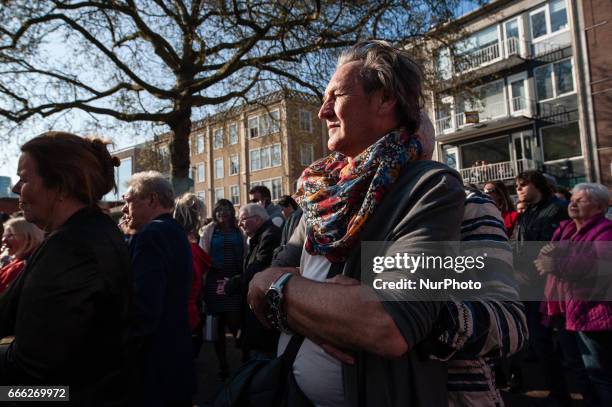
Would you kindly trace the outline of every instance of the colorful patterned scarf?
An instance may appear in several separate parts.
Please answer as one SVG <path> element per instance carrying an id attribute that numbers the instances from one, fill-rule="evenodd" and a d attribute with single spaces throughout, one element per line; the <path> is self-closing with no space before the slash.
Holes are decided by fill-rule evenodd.
<path id="1" fill-rule="evenodd" d="M 343 262 L 352 248 L 359 240 L 359 235 L 369 218 L 374 212 L 390 187 L 396 180 L 401 170 L 408 162 L 422 158 L 422 147 L 418 138 L 410 135 L 404 127 L 390 132 L 365 150 L 350 163 L 347 157 L 337 152 L 315 162 L 305 169 L 301 177 L 302 187 L 295 197 L 303 209 L 307 224 L 306 250 L 312 255 L 325 255 L 330 262 Z"/>

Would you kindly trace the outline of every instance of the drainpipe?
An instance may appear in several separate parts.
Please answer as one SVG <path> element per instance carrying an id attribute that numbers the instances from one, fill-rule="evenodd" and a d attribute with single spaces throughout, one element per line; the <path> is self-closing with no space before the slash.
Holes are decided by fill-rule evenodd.
<path id="1" fill-rule="evenodd" d="M 572 24 L 572 40 L 574 44 L 575 53 L 574 53 L 577 76 L 578 97 L 579 107 L 579 127 L 584 137 L 581 137 L 583 150 L 585 159 L 585 170 L 587 178 L 590 182 L 601 182 L 599 159 L 597 152 L 596 139 L 596 129 L 594 115 L 593 101 L 590 83 L 590 73 L 587 65 L 589 62 L 588 53 L 588 49 L 586 45 L 586 30 L 589 28 L 582 29 L 584 26 L 584 20 L 583 9 L 578 7 L 575 0 L 570 1 L 571 8 L 570 12 Z"/>

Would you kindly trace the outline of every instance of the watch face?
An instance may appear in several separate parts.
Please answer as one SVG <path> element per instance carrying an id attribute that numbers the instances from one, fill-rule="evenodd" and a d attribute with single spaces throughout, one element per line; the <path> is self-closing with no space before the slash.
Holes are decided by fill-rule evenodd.
<path id="1" fill-rule="evenodd" d="M 281 297 L 282 297 L 280 293 L 274 289 L 270 289 L 266 294 L 266 299 L 268 303 L 271 308 L 276 308 L 280 305 Z"/>

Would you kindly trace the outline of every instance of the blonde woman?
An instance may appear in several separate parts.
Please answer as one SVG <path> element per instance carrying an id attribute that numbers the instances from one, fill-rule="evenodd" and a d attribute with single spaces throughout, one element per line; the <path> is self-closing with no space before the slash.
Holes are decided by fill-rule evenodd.
<path id="1" fill-rule="evenodd" d="M 22 217 L 10 219 L 4 223 L 4 231 L 2 237 L 2 245 L 5 246 L 11 259 L 9 263 L 0 269 L 0 293 L 4 292 L 10 283 L 14 281 L 24 268 L 28 258 L 40 244 L 44 237 L 43 231 L 33 224 L 28 222 Z"/>

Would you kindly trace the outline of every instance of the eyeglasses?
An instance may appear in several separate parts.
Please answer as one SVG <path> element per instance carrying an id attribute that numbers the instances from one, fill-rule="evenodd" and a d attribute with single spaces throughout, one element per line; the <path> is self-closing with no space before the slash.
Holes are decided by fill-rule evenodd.
<path id="1" fill-rule="evenodd" d="M 256 217 L 256 215 L 251 215 L 253 216 L 249 216 L 242 218 L 239 219 L 238 222 L 240 224 L 244 223 L 249 219 Z"/>
<path id="2" fill-rule="evenodd" d="M 486 194 L 495 193 L 497 192 L 496 188 L 488 188 L 490 189 L 485 189 L 482 191 Z"/>

